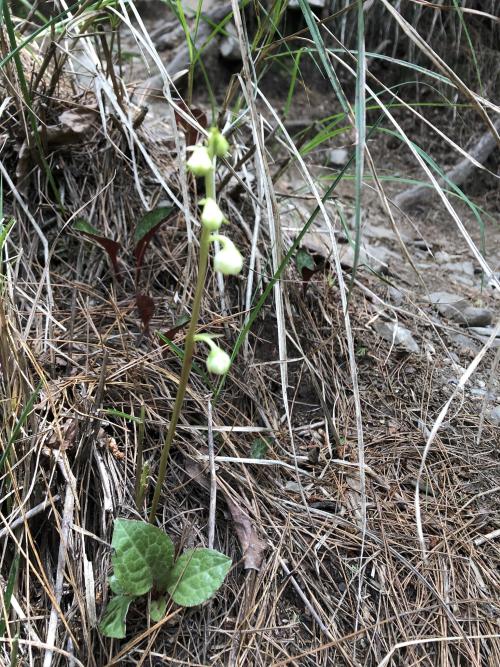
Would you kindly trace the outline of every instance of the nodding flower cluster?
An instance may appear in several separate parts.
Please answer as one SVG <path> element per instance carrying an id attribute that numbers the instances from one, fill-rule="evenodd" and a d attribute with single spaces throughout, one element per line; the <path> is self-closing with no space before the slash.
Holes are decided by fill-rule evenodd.
<path id="1" fill-rule="evenodd" d="M 211 128 L 206 141 L 191 148 L 192 153 L 187 163 L 188 170 L 197 177 L 205 177 L 206 189 L 206 197 L 198 202 L 203 206 L 201 216 L 202 227 L 209 233 L 208 240 L 209 244 L 217 241 L 220 245 L 214 256 L 214 269 L 225 275 L 238 275 L 243 267 L 243 257 L 233 242 L 227 237 L 217 233 L 223 223 L 228 222 L 216 201 L 215 182 L 216 158 L 228 156 L 229 146 L 227 141 L 217 128 Z M 195 335 L 195 341 L 207 343 L 211 348 L 206 360 L 207 371 L 219 375 L 227 374 L 231 364 L 231 360 L 228 354 L 215 344 L 210 335 L 206 334 Z"/>

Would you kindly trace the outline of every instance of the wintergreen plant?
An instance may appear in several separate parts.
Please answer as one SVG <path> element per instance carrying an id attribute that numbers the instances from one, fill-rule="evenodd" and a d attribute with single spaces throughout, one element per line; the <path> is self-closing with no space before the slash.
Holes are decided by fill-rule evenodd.
<path id="1" fill-rule="evenodd" d="M 186 336 L 181 374 L 171 418 L 160 458 L 159 470 L 149 517 L 150 523 L 121 519 L 115 521 L 112 542 L 114 552 L 112 557 L 113 571 L 109 584 L 114 596 L 109 603 L 100 625 L 101 632 L 108 637 L 123 638 L 126 633 L 125 619 L 130 605 L 137 597 L 151 593 L 149 612 L 151 619 L 156 622 L 165 615 L 169 594 L 174 602 L 182 606 L 195 606 L 209 599 L 221 586 L 232 562 L 227 556 L 212 549 L 191 549 L 185 552 L 174 562 L 174 548 L 170 537 L 153 525 L 166 473 L 169 455 L 182 407 L 193 360 L 194 347 L 197 342 L 205 343 L 210 348 L 206 360 L 208 372 L 221 376 L 228 373 L 232 359 L 214 340 L 215 336 L 206 333 L 196 334 L 197 330 L 211 244 L 217 241 L 220 245 L 214 256 L 214 269 L 226 275 L 237 275 L 243 268 L 243 257 L 232 241 L 217 231 L 226 220 L 216 200 L 215 176 L 217 158 L 227 155 L 229 148 L 228 142 L 215 127 L 209 133 L 206 142 L 192 147 L 187 167 L 192 174 L 205 179 L 205 198 L 198 203 L 202 206 L 198 272 L 189 327 Z M 136 481 L 136 497 L 143 497 L 141 483 Z"/>
<path id="2" fill-rule="evenodd" d="M 214 550 L 202 548 L 186 550 L 174 563 L 174 546 L 170 537 L 158 528 L 142 521 L 117 519 L 114 524 L 112 543 L 114 553 L 112 557 L 113 573 L 109 580 L 110 587 L 114 595 L 109 602 L 105 613 L 100 624 L 100 630 L 105 636 L 120 639 L 126 636 L 126 617 L 131 603 L 139 597 L 151 593 L 149 612 L 152 622 L 158 622 L 164 617 L 169 597 L 178 605 L 186 607 L 197 606 L 210 598 L 220 588 L 232 563 L 231 559 Z"/>
<path id="3" fill-rule="evenodd" d="M 190 324 L 187 332 L 181 374 L 176 397 L 160 460 L 158 476 L 149 517 L 150 523 L 154 522 L 163 484 L 165 479 L 169 455 L 183 403 L 192 364 L 195 342 L 202 341 L 209 345 L 210 349 L 206 362 L 208 371 L 218 375 L 226 375 L 230 366 L 230 357 L 213 340 L 208 334 L 196 334 L 205 282 L 211 244 L 218 241 L 221 247 L 214 255 L 214 269 L 226 275 L 237 275 L 243 268 L 243 257 L 232 241 L 224 235 L 217 233 L 225 219 L 217 203 L 215 178 L 217 158 L 227 156 L 230 146 L 218 129 L 212 128 L 209 132 L 206 141 L 191 148 L 191 155 L 187 162 L 187 168 L 192 174 L 205 179 L 205 197 L 199 202 L 203 207 L 201 215 L 201 229 L 197 281 L 194 296 Z"/>

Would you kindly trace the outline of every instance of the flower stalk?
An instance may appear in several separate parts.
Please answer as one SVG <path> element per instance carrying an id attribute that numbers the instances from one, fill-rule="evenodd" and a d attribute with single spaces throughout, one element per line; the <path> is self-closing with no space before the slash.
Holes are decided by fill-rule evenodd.
<path id="1" fill-rule="evenodd" d="M 206 342 L 210 347 L 207 363 L 208 371 L 223 375 L 229 370 L 230 362 L 229 356 L 213 342 L 207 334 L 196 335 L 206 277 L 210 247 L 215 238 L 223 242 L 224 248 L 215 255 L 214 262 L 218 255 L 230 246 L 241 258 L 239 269 L 231 272 L 232 276 L 240 272 L 243 262 L 240 253 L 229 239 L 212 234 L 218 227 L 220 209 L 216 202 L 215 173 L 216 159 L 227 154 L 229 146 L 226 140 L 215 127 L 210 132 L 206 146 L 199 145 L 194 147 L 191 158 L 187 162 L 188 170 L 197 176 L 205 176 L 205 210 L 209 202 L 208 217 L 204 223 L 202 213 L 202 228 L 200 240 L 197 281 L 193 301 L 191 318 L 186 337 L 182 367 L 175 402 L 160 458 L 158 474 L 148 522 L 154 523 L 168 464 L 169 456 L 183 404 L 191 369 L 196 340 Z M 233 251 L 233 270 L 235 255 Z"/>
<path id="2" fill-rule="evenodd" d="M 154 523 L 163 484 L 165 479 L 170 450 L 175 434 L 185 395 L 192 364 L 195 341 L 195 334 L 197 328 L 207 269 L 210 244 L 210 230 L 202 228 L 199 257 L 197 281 L 193 303 L 191 318 L 186 338 L 182 368 L 175 402 L 167 433 L 161 454 L 157 481 L 149 517 L 149 522 Z M 205 177 L 207 181 L 211 179 L 210 174 Z"/>

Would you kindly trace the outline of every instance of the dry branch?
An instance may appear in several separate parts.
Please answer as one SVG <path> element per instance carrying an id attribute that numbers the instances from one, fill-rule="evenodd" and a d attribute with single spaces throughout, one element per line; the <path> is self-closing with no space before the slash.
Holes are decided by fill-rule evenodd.
<path id="1" fill-rule="evenodd" d="M 203 46 L 213 30 L 212 24 L 216 24 L 223 20 L 232 10 L 231 3 L 225 3 L 224 5 L 204 15 L 206 19 L 200 24 L 194 44 L 195 51 L 199 51 Z M 188 70 L 191 64 L 190 52 L 187 40 L 183 40 L 174 57 L 166 66 L 167 71 L 171 79 L 175 79 L 179 75 Z M 163 89 L 163 78 L 161 74 L 157 74 L 147 79 L 141 87 L 145 98 Z M 210 43 L 205 46 L 204 53 L 204 57 L 217 46 L 217 39 L 212 39 Z M 165 40 L 161 37 L 161 44 L 164 45 Z"/>
<path id="2" fill-rule="evenodd" d="M 474 146 L 469 150 L 470 158 L 465 158 L 460 161 L 450 170 L 445 174 L 445 178 L 438 179 L 438 182 L 441 187 L 446 187 L 449 182 L 459 187 L 463 185 L 472 173 L 475 167 L 473 160 L 482 165 L 484 164 L 497 145 L 497 139 L 492 132 L 487 131 L 480 138 Z M 433 188 L 426 185 L 419 185 L 408 189 L 397 195 L 394 199 L 394 204 L 404 210 L 408 210 L 417 205 L 429 203 L 435 192 Z M 500 118 L 495 124 L 496 132 L 500 131 Z"/>

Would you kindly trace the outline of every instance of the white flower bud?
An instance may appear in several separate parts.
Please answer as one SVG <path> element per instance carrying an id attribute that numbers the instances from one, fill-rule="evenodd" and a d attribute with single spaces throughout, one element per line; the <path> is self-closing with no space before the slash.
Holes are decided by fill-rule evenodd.
<path id="1" fill-rule="evenodd" d="M 237 275 L 241 272 L 243 265 L 243 257 L 232 241 L 224 237 L 216 237 L 224 246 L 214 255 L 214 269 L 219 272 L 225 275 Z"/>
<path id="2" fill-rule="evenodd" d="M 227 140 L 220 132 L 217 128 L 212 128 L 210 131 L 208 141 L 208 147 L 209 153 L 218 157 L 224 157 L 228 154 L 229 150 L 229 144 Z"/>
<path id="3" fill-rule="evenodd" d="M 223 375 L 227 373 L 231 365 L 231 360 L 228 354 L 220 348 L 214 345 L 207 356 L 206 363 L 208 371 L 217 375 Z"/>
<path id="4" fill-rule="evenodd" d="M 187 162 L 187 168 L 196 176 L 205 176 L 210 173 L 213 168 L 212 161 L 208 152 L 207 148 L 201 145 L 196 145 L 194 148 L 191 156 Z"/>
<path id="5" fill-rule="evenodd" d="M 215 231 L 219 229 L 224 219 L 223 213 L 214 199 L 208 197 L 205 201 L 201 219 L 203 226 L 210 231 Z"/>

